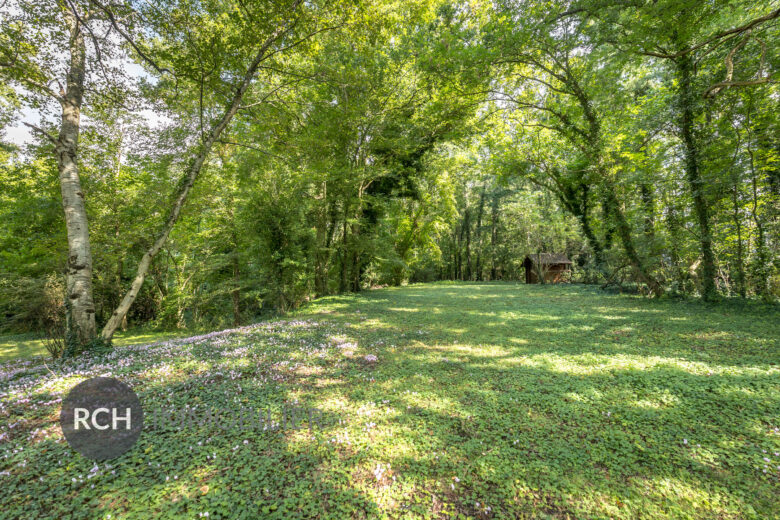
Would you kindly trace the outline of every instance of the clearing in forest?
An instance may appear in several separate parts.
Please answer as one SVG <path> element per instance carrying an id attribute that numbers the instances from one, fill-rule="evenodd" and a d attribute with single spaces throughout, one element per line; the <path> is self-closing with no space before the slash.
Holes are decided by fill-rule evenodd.
<path id="1" fill-rule="evenodd" d="M 604 293 L 592 287 L 522 285 L 507 283 L 445 283 L 386 289 L 319 300 L 293 316 L 238 329 L 149 345 L 120 347 L 107 356 L 48 368 L 35 359 L 0 364 L 0 518 L 203 518 L 393 518 L 438 517 L 513 518 L 772 518 L 776 513 L 780 473 L 780 356 L 777 307 L 654 300 Z M 129 383 L 140 397 L 146 414 L 159 410 L 254 408 L 275 411 L 294 404 L 323 411 L 322 428 L 276 431 L 250 430 L 213 424 L 180 429 L 148 421 L 136 447 L 115 460 L 96 464 L 74 453 L 62 439 L 57 420 L 61 399 L 79 380 L 107 374 Z"/>

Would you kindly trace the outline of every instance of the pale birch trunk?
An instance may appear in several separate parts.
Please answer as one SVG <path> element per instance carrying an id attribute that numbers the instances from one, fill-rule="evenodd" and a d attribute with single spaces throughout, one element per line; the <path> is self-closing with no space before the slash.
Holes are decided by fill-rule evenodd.
<path id="1" fill-rule="evenodd" d="M 92 266 L 87 217 L 83 192 L 80 183 L 78 165 L 78 143 L 80 128 L 80 111 L 82 103 L 86 63 L 86 54 L 83 29 L 73 13 L 66 11 L 66 16 L 70 31 L 69 49 L 70 58 L 65 95 L 60 100 L 62 111 L 60 132 L 56 141 L 56 153 L 64 214 L 66 223 L 68 247 L 67 270 L 66 318 L 69 344 L 85 345 L 96 337 L 95 312 L 92 289 Z"/>

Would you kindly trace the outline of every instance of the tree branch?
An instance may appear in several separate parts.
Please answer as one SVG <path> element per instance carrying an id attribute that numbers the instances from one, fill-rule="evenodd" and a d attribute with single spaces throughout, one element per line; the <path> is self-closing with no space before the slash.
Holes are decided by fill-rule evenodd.
<path id="1" fill-rule="evenodd" d="M 289 162 L 283 157 L 261 149 L 258 147 L 242 143 L 240 143 L 219 139 L 221 140 L 216 141 L 221 144 L 241 147 L 253 150 L 261 153 L 268 156 L 273 157 L 280 160 L 285 163 Z"/>
<path id="2" fill-rule="evenodd" d="M 780 8 L 764 16 L 757 18 L 742 25 L 719 33 L 695 45 L 672 54 L 667 54 L 648 51 L 641 52 L 642 54 L 667 59 L 675 59 L 689 53 L 697 50 L 713 42 L 723 38 L 748 31 L 765 22 L 780 17 Z"/>
<path id="3" fill-rule="evenodd" d="M 750 37 L 750 31 L 748 30 L 745 36 L 728 54 L 725 59 L 727 71 L 725 79 L 722 81 L 710 86 L 703 95 L 704 98 L 713 98 L 721 91 L 730 87 L 760 85 L 761 84 L 772 83 L 771 74 L 769 74 L 762 78 L 765 61 L 766 45 L 762 40 L 758 40 L 762 47 L 762 51 L 758 74 L 758 78 L 752 80 L 736 81 L 732 81 L 734 68 L 733 61 L 734 55 L 746 44 Z"/>
<path id="4" fill-rule="evenodd" d="M 160 66 L 152 59 L 143 52 L 128 33 L 122 29 L 110 9 L 102 4 L 97 0 L 88 0 L 94 4 L 102 11 L 106 14 L 111 24 L 114 28 L 133 48 L 140 57 L 160 74 L 167 73 L 175 77 L 175 74 L 170 69 Z"/>
<path id="5" fill-rule="evenodd" d="M 736 81 L 726 81 L 717 83 L 711 86 L 704 95 L 706 97 L 714 97 L 721 89 L 726 88 L 733 87 L 752 86 L 770 83 L 774 83 L 778 82 L 769 77 L 765 77 L 752 80 Z"/>
<path id="6" fill-rule="evenodd" d="M 30 128 L 34 131 L 40 134 L 48 140 L 53 144 L 57 145 L 57 139 L 49 133 L 43 129 L 33 124 L 26 122 L 21 123 Z"/>

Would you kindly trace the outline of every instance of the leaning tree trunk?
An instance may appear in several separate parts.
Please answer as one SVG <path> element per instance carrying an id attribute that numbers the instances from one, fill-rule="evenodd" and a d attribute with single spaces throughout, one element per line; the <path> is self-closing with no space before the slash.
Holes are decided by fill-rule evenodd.
<path id="1" fill-rule="evenodd" d="M 625 215 L 620 207 L 614 188 L 609 182 L 606 182 L 606 196 L 611 213 L 615 220 L 616 230 L 623 246 L 624 251 L 640 282 L 645 283 L 655 297 L 659 297 L 663 295 L 664 291 L 663 287 L 649 272 L 646 266 L 635 247 L 632 237 L 630 224 L 627 220 Z"/>
<path id="2" fill-rule="evenodd" d="M 589 128 L 587 145 L 589 150 L 590 159 L 602 181 L 602 185 L 605 195 L 603 199 L 603 205 L 608 232 L 605 238 L 605 248 L 609 249 L 612 233 L 616 230 L 625 252 L 640 282 L 647 284 L 653 295 L 657 297 L 663 294 L 663 287 L 647 270 L 634 245 L 630 226 L 620 206 L 616 192 L 616 188 L 605 171 L 601 169 L 603 154 L 601 144 L 600 123 L 588 99 L 582 90 L 577 87 L 577 95 L 586 118 Z M 610 216 L 614 217 L 615 223 L 611 222 Z"/>
<path id="3" fill-rule="evenodd" d="M 92 341 L 96 336 L 95 313 L 92 286 L 92 261 L 89 238 L 88 223 L 83 192 L 80 183 L 78 165 L 78 142 L 80 130 L 80 111 L 82 104 L 85 77 L 86 55 L 84 36 L 80 23 L 70 11 L 66 11 L 67 20 L 70 27 L 70 60 L 65 95 L 60 99 L 62 112 L 60 129 L 56 144 L 56 153 L 68 244 L 66 309 L 67 339 L 69 346 L 79 347 Z"/>
<path id="4" fill-rule="evenodd" d="M 596 268 L 604 277 L 605 279 L 609 279 L 610 274 L 606 267 L 606 263 L 604 257 L 603 247 L 596 236 L 589 219 L 588 215 L 584 212 L 581 212 L 576 215 L 580 223 L 584 235 L 588 244 L 593 252 Z"/>
<path id="5" fill-rule="evenodd" d="M 706 300 L 713 300 L 718 296 L 715 284 L 716 270 L 712 242 L 709 211 L 704 194 L 704 181 L 700 175 L 698 152 L 693 130 L 695 117 L 694 108 L 695 102 L 692 82 L 693 66 L 692 60 L 689 55 L 685 54 L 676 61 L 679 79 L 680 128 L 683 144 L 685 163 L 686 176 L 691 192 L 700 234 L 699 240 L 702 257 L 702 297 Z"/>
<path id="6" fill-rule="evenodd" d="M 568 193 L 559 192 L 558 197 L 563 207 L 578 219 L 583 233 L 589 246 L 592 250 L 597 270 L 606 280 L 610 280 L 610 273 L 607 268 L 604 256 L 604 248 L 595 233 L 591 224 L 589 213 L 590 213 L 589 194 L 590 190 L 588 184 L 580 181 L 579 188 L 581 193 L 578 198 L 573 191 Z"/>
<path id="7" fill-rule="evenodd" d="M 159 252 L 169 235 L 179 216 L 183 206 L 214 144 L 238 111 L 242 100 L 262 62 L 264 61 L 271 46 L 285 31 L 285 26 L 281 26 L 264 41 L 242 79 L 223 115 L 213 127 L 199 148 L 178 188 L 173 205 L 162 229 L 151 246 L 144 254 L 139 263 L 136 274 L 130 288 L 102 330 L 101 335 L 104 340 L 110 341 L 139 292 L 152 261 Z M 292 5 L 290 12 L 295 11 L 302 0 L 298 0 Z"/>

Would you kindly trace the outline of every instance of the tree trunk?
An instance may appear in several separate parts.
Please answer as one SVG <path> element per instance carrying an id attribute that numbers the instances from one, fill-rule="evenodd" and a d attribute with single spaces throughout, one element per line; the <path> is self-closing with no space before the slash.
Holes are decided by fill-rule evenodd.
<path id="1" fill-rule="evenodd" d="M 232 283 L 231 295 L 233 311 L 233 323 L 235 327 L 241 324 L 241 307 L 240 303 L 241 299 L 240 290 L 241 290 L 240 275 L 240 264 L 238 254 L 238 241 L 232 211 L 230 211 L 231 225 L 231 239 L 233 251 L 231 253 L 232 275 L 233 278 Z M 232 196 L 229 202 L 233 203 Z"/>
<path id="2" fill-rule="evenodd" d="M 62 110 L 60 131 L 56 143 L 56 152 L 63 207 L 66 225 L 68 246 L 66 310 L 67 340 L 69 344 L 79 347 L 91 342 L 96 336 L 95 313 L 92 285 L 92 264 L 87 217 L 83 193 L 80 182 L 78 166 L 78 144 L 80 129 L 80 119 L 85 77 L 86 53 L 83 29 L 73 13 L 69 10 L 64 11 L 70 30 L 70 58 L 65 96 L 60 100 Z"/>
<path id="3" fill-rule="evenodd" d="M 701 272 L 702 294 L 703 299 L 709 301 L 717 299 L 717 290 L 715 284 L 716 271 L 714 255 L 712 245 L 709 210 L 704 194 L 704 181 L 700 174 L 699 165 L 698 150 L 694 134 L 695 114 L 694 106 L 696 101 L 692 83 L 693 66 L 692 59 L 687 53 L 675 60 L 679 78 L 680 129 L 682 138 L 685 161 L 686 178 L 690 188 L 700 234 L 699 238 L 702 257 Z"/>
<path id="4" fill-rule="evenodd" d="M 456 228 L 455 253 L 456 254 L 455 261 L 455 280 L 462 280 L 462 261 L 461 246 L 463 238 L 463 225 L 461 221 L 459 225 L 460 229 Z"/>
<path id="5" fill-rule="evenodd" d="M 611 222 L 610 215 L 613 209 L 608 201 L 609 201 L 609 197 L 605 197 L 602 201 L 602 213 L 604 221 L 604 249 L 609 250 L 612 248 L 615 231 L 615 226 L 613 222 Z"/>
<path id="6" fill-rule="evenodd" d="M 612 185 L 608 182 L 606 182 L 605 190 L 607 195 L 607 201 L 615 220 L 615 227 L 623 246 L 625 252 L 640 281 L 646 284 L 654 296 L 659 297 L 663 295 L 664 291 L 661 285 L 647 270 L 634 245 L 631 233 L 631 229 L 625 215 L 621 209 Z"/>
<path id="7" fill-rule="evenodd" d="M 610 274 L 607 272 L 603 256 L 603 248 L 591 226 L 588 216 L 583 213 L 578 213 L 577 216 L 579 221 L 587 242 L 593 252 L 597 270 L 603 275 L 608 278 Z"/>
<path id="8" fill-rule="evenodd" d="M 314 279 L 315 297 L 319 298 L 325 295 L 326 280 L 325 277 L 325 257 L 326 253 L 325 244 L 328 232 L 327 225 L 328 216 L 327 193 L 327 182 L 322 182 L 322 194 L 323 206 L 316 211 L 316 222 L 315 229 L 316 233 L 315 242 L 315 252 Z"/>
<path id="9" fill-rule="evenodd" d="M 318 262 L 320 262 L 319 270 L 319 281 L 315 280 L 315 289 L 317 298 L 327 295 L 329 291 L 329 280 L 330 264 L 332 256 L 332 248 L 338 225 L 338 217 L 335 202 L 331 202 L 326 218 L 327 220 L 326 224 L 324 246 L 320 246 L 320 254 Z"/>
<path id="10" fill-rule="evenodd" d="M 495 194 L 492 201 L 491 208 L 491 271 L 490 276 L 491 280 L 497 280 L 497 275 L 496 257 L 497 235 L 498 212 L 499 202 L 499 195 Z"/>
<path id="11" fill-rule="evenodd" d="M 582 231 L 588 244 L 592 250 L 597 270 L 601 273 L 604 278 L 608 280 L 610 277 L 604 258 L 604 247 L 596 235 L 591 224 L 589 215 L 590 211 L 589 197 L 590 191 L 588 184 L 581 181 L 579 185 L 580 196 L 576 197 L 572 194 L 569 196 L 563 193 L 558 194 L 563 206 L 567 209 L 579 220 Z"/>
<path id="12" fill-rule="evenodd" d="M 233 322 L 234 326 L 238 326 L 241 322 L 240 289 L 240 270 L 237 256 L 234 253 L 233 260 L 233 288 L 231 292 L 233 311 Z"/>
<path id="13" fill-rule="evenodd" d="M 471 219 L 470 210 L 467 206 L 464 217 L 465 243 L 466 265 L 465 280 L 471 280 L 472 278 L 471 242 Z"/>
<path id="14" fill-rule="evenodd" d="M 756 234 L 755 241 L 755 255 L 751 263 L 751 276 L 756 293 L 763 301 L 768 302 L 774 300 L 769 284 L 772 262 L 765 234 L 764 222 L 759 213 L 758 176 L 755 161 L 755 154 L 753 149 L 752 120 L 752 101 L 749 105 L 745 127 L 748 133 L 746 143 L 749 160 L 749 167 L 751 175 L 752 199 L 751 215 L 755 225 Z M 766 172 L 769 182 L 770 201 L 776 197 L 773 188 L 773 177 L 777 177 L 778 169 L 772 162 L 768 162 Z M 776 215 L 776 205 L 769 204 L 770 218 L 772 214 Z"/>
<path id="15" fill-rule="evenodd" d="M 651 242 L 654 240 L 655 216 L 655 205 L 652 187 L 648 184 L 643 182 L 640 187 L 640 191 L 645 213 L 644 222 L 644 233 Z"/>
<path id="16" fill-rule="evenodd" d="M 344 293 L 348 291 L 348 265 L 347 261 L 349 257 L 348 244 L 348 221 L 346 207 L 345 210 L 343 223 L 341 255 L 341 271 L 339 291 L 340 293 Z"/>
<path id="17" fill-rule="evenodd" d="M 350 292 L 360 292 L 361 260 L 358 248 L 360 241 L 360 229 L 357 220 L 351 224 L 351 235 L 353 239 L 354 246 L 352 251 L 350 280 L 349 284 L 350 288 L 349 287 Z"/>
<path id="18" fill-rule="evenodd" d="M 755 280 L 756 289 L 756 293 L 762 300 L 767 302 L 772 301 L 772 294 L 769 286 L 770 262 L 770 256 L 766 244 L 766 240 L 762 220 L 759 215 L 757 177 L 754 161 L 754 153 L 748 144 L 750 160 L 752 193 L 753 197 L 752 211 L 751 211 L 757 233 L 755 245 L 756 255 L 753 272 Z"/>
<path id="19" fill-rule="evenodd" d="M 478 207 L 477 221 L 475 230 L 477 237 L 477 253 L 475 267 L 476 281 L 483 281 L 482 270 L 482 220 L 483 216 L 486 186 L 483 185 L 480 196 Z"/>
<path id="20" fill-rule="evenodd" d="M 164 225 L 151 247 L 144 254 L 139 263 L 136 274 L 130 288 L 102 330 L 101 336 L 105 340 L 110 341 L 125 315 L 136 298 L 142 286 L 151 263 L 162 247 L 179 217 L 183 206 L 214 144 L 239 110 L 241 102 L 253 79 L 260 65 L 266 57 L 271 46 L 284 32 L 286 25 L 281 25 L 262 44 L 244 75 L 224 113 L 201 144 L 186 173 L 178 188 L 175 199 Z M 296 10 L 302 0 L 298 0 L 290 7 L 290 13 Z"/>
<path id="21" fill-rule="evenodd" d="M 735 182 L 733 186 L 733 218 L 737 235 L 736 281 L 737 290 L 741 298 L 745 298 L 746 296 L 745 276 L 741 220 L 739 212 L 738 182 Z"/>
<path id="22" fill-rule="evenodd" d="M 676 198 L 674 192 L 670 195 L 665 196 L 664 204 L 667 209 L 665 221 L 667 226 L 667 232 L 669 236 L 670 259 L 672 270 L 676 278 L 678 285 L 678 290 L 685 293 L 687 276 L 681 264 L 682 262 L 680 250 L 680 246 L 683 242 L 681 230 L 681 226 L 675 205 Z"/>

